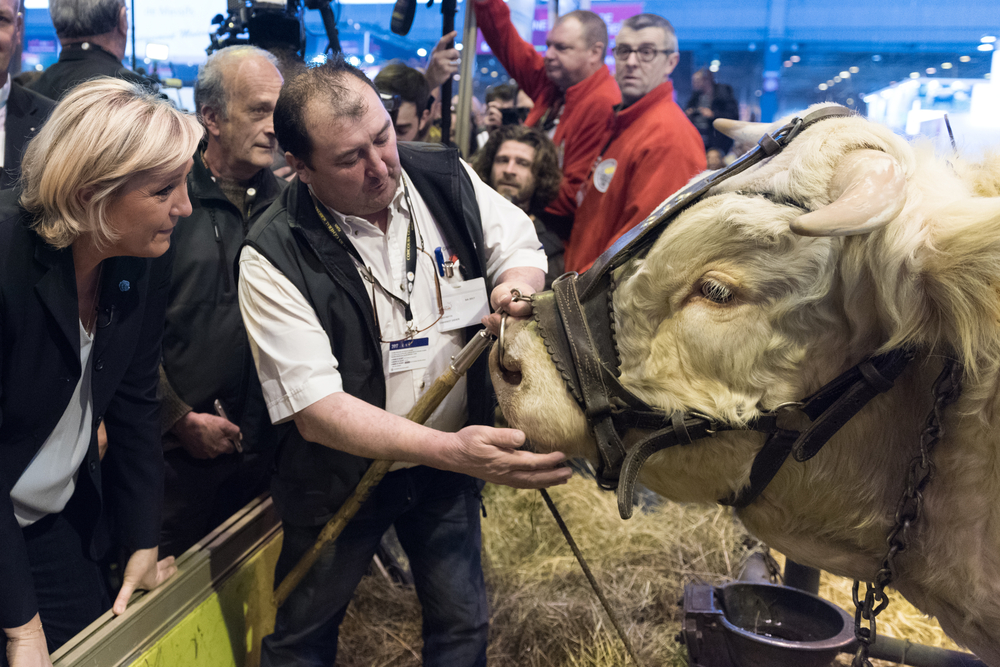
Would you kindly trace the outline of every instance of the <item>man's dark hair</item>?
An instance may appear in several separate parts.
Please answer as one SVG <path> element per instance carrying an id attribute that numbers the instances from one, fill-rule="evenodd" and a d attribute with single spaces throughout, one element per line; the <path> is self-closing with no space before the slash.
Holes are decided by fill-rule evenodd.
<path id="1" fill-rule="evenodd" d="M 398 61 L 394 61 L 385 65 L 374 79 L 374 84 L 378 90 L 391 95 L 398 95 L 403 102 L 410 102 L 415 104 L 418 121 L 425 110 L 429 108 L 430 94 L 430 87 L 425 77 L 421 72 Z"/>
<path id="2" fill-rule="evenodd" d="M 515 141 L 532 147 L 536 150 L 531 172 L 535 180 L 535 189 L 528 207 L 528 213 L 539 214 L 557 196 L 562 178 L 555 146 L 545 133 L 537 128 L 520 125 L 504 125 L 492 132 L 487 142 L 472 158 L 471 165 L 483 181 L 492 186 L 492 169 L 495 156 L 504 142 Z"/>
<path id="3" fill-rule="evenodd" d="M 349 86 L 350 76 L 363 82 L 378 94 L 378 90 L 362 71 L 351 65 L 339 54 L 322 65 L 308 69 L 286 83 L 281 92 L 273 116 L 275 135 L 282 148 L 311 167 L 312 142 L 305 123 L 306 113 L 313 102 L 322 104 L 330 119 L 348 118 L 354 120 L 360 119 L 367 110 L 367 104 L 363 97 Z"/>
<path id="4" fill-rule="evenodd" d="M 516 85 L 508 83 L 494 85 L 488 88 L 485 95 L 485 101 L 487 105 L 491 102 L 496 100 L 503 101 L 515 101 L 516 99 L 518 90 Z"/>
<path id="5" fill-rule="evenodd" d="M 635 15 L 625 20 L 622 24 L 622 28 L 629 28 L 634 31 L 639 31 L 645 28 L 653 27 L 662 29 L 665 34 L 665 42 L 664 47 L 674 51 L 678 51 L 678 43 L 675 30 L 670 22 L 666 19 L 656 14 L 645 13 Z"/>
<path id="6" fill-rule="evenodd" d="M 598 14 L 587 10 L 575 10 L 565 14 L 558 19 L 559 24 L 570 18 L 578 20 L 581 24 L 586 47 L 589 48 L 600 42 L 606 51 L 609 45 L 609 41 L 607 27 L 605 23 Z"/>

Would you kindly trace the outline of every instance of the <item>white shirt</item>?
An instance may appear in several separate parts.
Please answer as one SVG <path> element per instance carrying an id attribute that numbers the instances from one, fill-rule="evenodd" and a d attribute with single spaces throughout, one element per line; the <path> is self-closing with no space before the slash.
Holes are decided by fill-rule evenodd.
<path id="1" fill-rule="evenodd" d="M 7 103 L 11 88 L 11 77 L 8 75 L 6 82 L 0 89 L 0 168 L 4 167 L 5 146 L 6 136 L 6 127 Z"/>
<path id="2" fill-rule="evenodd" d="M 308 406 L 344 388 L 328 338 L 311 304 L 280 271 L 252 248 L 245 247 L 240 258 L 239 301 L 271 421 L 275 423 L 286 421 Z M 446 246 L 441 230 L 405 172 L 390 205 L 386 234 L 365 219 L 334 213 L 372 275 L 384 287 L 406 302 L 404 254 L 409 217 L 404 195 L 404 181 L 409 189 L 418 236 L 417 241 L 431 257 L 418 250 L 416 276 L 410 302 L 416 328 L 427 328 L 439 315 L 434 279 L 436 272 L 433 249 Z M 511 267 L 531 267 L 546 271 L 547 261 L 529 217 L 481 181 L 472 169 L 463 162 L 474 184 L 483 226 L 487 274 L 491 282 Z M 425 369 L 389 373 L 389 344 L 382 343 L 383 368 L 387 387 L 386 411 L 405 416 L 419 397 L 448 367 L 452 357 L 464 346 L 464 331 L 440 332 L 435 325 L 415 337 L 428 337 L 432 360 Z M 424 424 L 447 432 L 459 430 L 467 419 L 465 382 L 464 377 Z M 376 287 L 373 294 L 384 342 L 405 338 L 406 322 L 403 306 Z M 457 270 L 453 278 L 439 278 L 443 282 L 462 282 Z M 370 299 L 373 295 L 370 282 L 364 281 Z M 359 273 L 364 279 L 366 270 L 359 266 Z"/>
<path id="3" fill-rule="evenodd" d="M 61 512 L 73 494 L 79 469 L 88 451 L 92 433 L 93 411 L 91 387 L 91 366 L 90 359 L 94 340 L 80 322 L 80 352 L 82 372 L 71 399 L 57 424 L 13 487 L 10 493 L 16 519 L 22 528 L 32 524 L 48 514 Z"/>

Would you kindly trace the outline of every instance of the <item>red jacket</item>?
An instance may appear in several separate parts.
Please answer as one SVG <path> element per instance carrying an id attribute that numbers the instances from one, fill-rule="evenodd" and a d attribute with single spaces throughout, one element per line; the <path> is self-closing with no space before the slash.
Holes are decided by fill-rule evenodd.
<path id="1" fill-rule="evenodd" d="M 601 137 L 614 114 L 613 107 L 621 102 L 619 89 L 607 66 L 603 67 L 583 81 L 566 89 L 563 109 L 553 137 L 560 159 L 563 176 L 558 196 L 545 211 L 551 215 L 563 217 L 573 216 L 576 207 L 576 194 L 592 163 L 593 158 L 602 146 Z M 503 0 L 488 0 L 484 2 L 470 2 L 475 8 L 477 23 L 487 43 L 507 72 L 535 103 L 527 118 L 526 125 L 535 126 L 541 117 L 560 97 L 560 91 L 548 78 L 545 71 L 544 58 L 533 46 L 522 39 L 511 22 L 510 12 Z"/>
<path id="2" fill-rule="evenodd" d="M 628 230 L 644 220 L 657 206 L 682 187 L 695 175 L 706 169 L 706 154 L 700 134 L 673 100 L 673 83 L 666 81 L 628 107 L 619 111 L 602 137 L 600 163 L 579 190 L 580 202 L 565 253 L 566 271 L 585 271 L 599 255 Z"/>

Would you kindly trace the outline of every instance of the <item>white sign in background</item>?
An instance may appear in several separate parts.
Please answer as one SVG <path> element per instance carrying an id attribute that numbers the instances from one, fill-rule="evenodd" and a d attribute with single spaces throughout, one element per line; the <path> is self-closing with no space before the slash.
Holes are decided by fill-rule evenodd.
<path id="1" fill-rule="evenodd" d="M 135 21 L 136 55 L 138 60 L 144 59 L 147 43 L 162 44 L 169 48 L 168 61 L 177 64 L 199 64 L 207 58 L 205 50 L 210 44 L 209 34 L 218 28 L 210 23 L 215 14 L 227 14 L 226 0 L 150 0 L 135 0 L 135 16 L 130 18 Z M 125 53 L 131 54 L 131 43 Z M 126 4 L 131 9 L 131 0 L 126 0 Z"/>

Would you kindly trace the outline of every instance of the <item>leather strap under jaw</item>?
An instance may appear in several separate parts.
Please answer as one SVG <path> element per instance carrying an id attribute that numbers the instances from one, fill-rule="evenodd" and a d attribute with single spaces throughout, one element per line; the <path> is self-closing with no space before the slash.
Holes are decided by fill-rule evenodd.
<path id="1" fill-rule="evenodd" d="M 745 427 L 736 427 L 716 422 L 703 415 L 675 412 L 670 415 L 670 425 L 650 434 L 629 450 L 622 467 L 618 492 L 619 512 L 623 519 L 630 518 L 635 483 L 642 466 L 652 454 L 670 447 L 688 444 L 721 431 L 739 430 L 760 432 L 767 436 L 765 443 L 754 459 L 748 484 L 737 493 L 717 502 L 739 508 L 746 507 L 760 495 L 792 453 L 799 463 L 810 459 L 852 418 L 876 396 L 889 390 L 915 355 L 911 350 L 899 349 L 866 360 L 844 372 L 801 403 L 788 404 L 774 411 L 762 413 Z M 784 410 L 798 410 L 810 420 L 810 425 L 802 430 L 780 428 L 779 423 Z M 646 423 L 654 417 L 649 414 Z"/>

